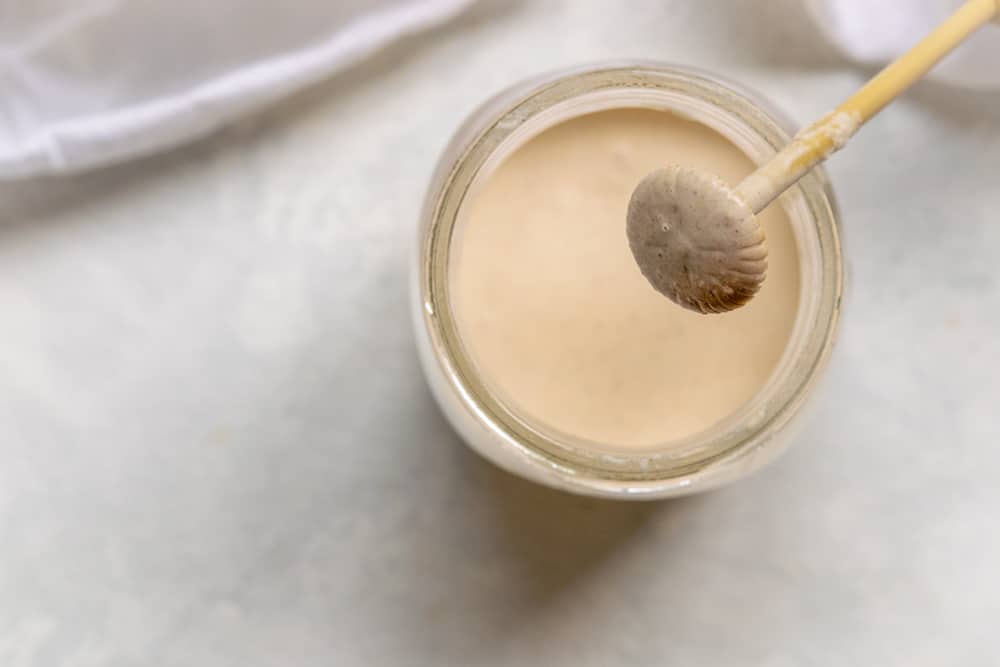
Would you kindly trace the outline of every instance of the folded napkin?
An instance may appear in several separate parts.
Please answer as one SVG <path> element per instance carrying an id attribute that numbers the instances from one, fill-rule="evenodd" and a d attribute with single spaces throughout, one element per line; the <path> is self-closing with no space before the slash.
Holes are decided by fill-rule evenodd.
<path id="1" fill-rule="evenodd" d="M 911 47 L 962 4 L 961 0 L 809 0 L 808 4 L 817 22 L 832 43 L 848 58 L 860 64 L 881 65 L 896 58 Z M 1000 88 L 1000 25 L 989 25 L 984 27 L 938 64 L 927 76 L 932 79 L 958 86 L 977 88 Z"/>
<path id="2" fill-rule="evenodd" d="M 19 0 L 0 2 L 0 180 L 85 169 L 152 153 L 209 133 L 237 116 L 259 108 L 347 66 L 400 36 L 447 20 L 475 0 L 300 0 L 291 4 L 269 0 Z M 960 0 L 806 0 L 818 25 L 849 61 L 877 66 L 897 56 L 958 6 Z M 988 26 L 941 64 L 930 76 L 961 86 L 1000 87 L 1000 26 Z M 751 3 L 733 3 L 746 12 Z"/>
<path id="3" fill-rule="evenodd" d="M 212 131 L 236 116 L 254 110 L 345 67 L 400 36 L 442 22 L 463 9 L 471 0 L 305 0 L 294 2 L 262 0 L 17 0 L 0 5 L 0 180 L 88 168 L 158 151 Z"/>

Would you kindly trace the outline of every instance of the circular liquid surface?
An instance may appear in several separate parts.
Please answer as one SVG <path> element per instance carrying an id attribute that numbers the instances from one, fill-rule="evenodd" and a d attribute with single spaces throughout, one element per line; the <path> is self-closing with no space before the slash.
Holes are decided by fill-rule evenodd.
<path id="1" fill-rule="evenodd" d="M 799 264 L 792 228 L 781 206 L 774 204 L 758 216 L 768 243 L 768 275 L 759 293 L 747 306 L 723 315 L 703 315 L 686 311 L 653 290 L 641 274 L 629 250 L 625 232 L 626 209 L 632 189 L 650 170 L 672 162 L 713 173 L 734 184 L 754 170 L 754 163 L 714 130 L 663 111 L 622 109 L 584 115 L 556 125 L 528 141 L 507 158 L 465 204 L 452 248 L 452 303 L 461 340 L 487 385 L 516 413 L 537 425 L 620 449 L 647 449 L 705 430 L 740 408 L 769 378 L 786 347 L 795 320 L 799 291 Z"/>

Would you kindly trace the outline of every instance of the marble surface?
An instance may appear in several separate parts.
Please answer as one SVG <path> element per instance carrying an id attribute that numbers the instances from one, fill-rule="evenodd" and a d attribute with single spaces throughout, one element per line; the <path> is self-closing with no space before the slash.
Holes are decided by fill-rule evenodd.
<path id="1" fill-rule="evenodd" d="M 1000 94 L 923 85 L 872 123 L 829 166 L 841 205 L 853 281 L 841 339 L 823 395 L 797 447 L 751 480 L 708 495 L 658 504 L 618 504 L 562 495 L 507 476 L 463 448 L 433 405 L 417 366 L 406 305 L 407 250 L 423 188 L 449 133 L 478 102 L 509 83 L 544 69 L 612 57 L 656 58 L 708 67 L 759 88 L 801 122 L 815 118 L 871 74 L 846 65 L 810 30 L 796 31 L 797 1 L 485 2 L 445 28 L 400 44 L 353 71 L 206 141 L 161 157 L 89 175 L 0 188 L 0 665 L 7 667 L 414 665 L 988 665 L 998 661 L 1000 604 L 1000 297 L 995 250 L 1000 247 Z"/>

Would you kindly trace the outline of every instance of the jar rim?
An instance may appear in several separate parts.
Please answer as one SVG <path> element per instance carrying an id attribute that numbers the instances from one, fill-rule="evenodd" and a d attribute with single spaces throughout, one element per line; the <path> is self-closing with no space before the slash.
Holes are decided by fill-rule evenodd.
<path id="1" fill-rule="evenodd" d="M 693 484 L 716 484 L 769 460 L 779 452 L 771 437 L 797 413 L 828 359 L 838 326 L 843 286 L 843 265 L 835 204 L 825 174 L 819 169 L 804 177 L 789 196 L 815 235 L 820 260 L 814 280 L 820 289 L 810 292 L 816 306 L 805 342 L 793 363 L 782 357 L 788 371 L 768 401 L 750 400 L 747 405 L 708 429 L 658 449 L 603 451 L 594 444 L 570 437 L 558 438 L 533 426 L 489 389 L 463 346 L 451 305 L 449 275 L 452 238 L 464 201 L 491 161 L 498 162 L 520 132 L 537 131 L 594 109 L 585 110 L 539 127 L 543 115 L 584 100 L 658 99 L 662 108 L 718 130 L 751 158 L 759 162 L 788 142 L 790 123 L 759 95 L 710 73 L 682 66 L 636 61 L 625 63 L 606 63 L 551 72 L 504 91 L 484 104 L 457 132 L 428 191 L 418 252 L 417 285 L 422 320 L 438 365 L 452 391 L 468 412 L 504 446 L 517 450 L 515 454 L 572 485 L 635 494 L 661 494 Z M 717 125 L 740 122 L 758 143 L 756 157 Z M 683 98 L 719 112 L 712 122 L 681 107 Z M 637 107 L 624 103 L 604 108 Z"/>

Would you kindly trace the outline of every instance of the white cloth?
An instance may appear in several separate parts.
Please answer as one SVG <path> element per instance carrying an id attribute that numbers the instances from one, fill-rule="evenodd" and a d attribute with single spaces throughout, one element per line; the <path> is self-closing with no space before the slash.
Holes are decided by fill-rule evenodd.
<path id="1" fill-rule="evenodd" d="M 341 0 L 286 2 L 255 0 L 0 0 L 0 180 L 83 169 L 154 152 L 208 133 L 238 115 L 260 107 L 347 66 L 398 36 L 445 21 L 472 0 Z"/>
<path id="2" fill-rule="evenodd" d="M 208 133 L 237 116 L 263 106 L 347 66 L 399 36 L 444 21 L 474 0 L 302 0 L 293 3 L 259 0 L 0 0 L 0 180 L 85 169 L 159 151 Z M 858 63 L 881 64 L 901 53 L 958 5 L 958 0 L 808 0 L 818 23 L 846 57 Z M 958 84 L 979 87 L 1000 86 L 1000 27 L 988 26 L 929 75 Z"/>
<path id="3" fill-rule="evenodd" d="M 847 57 L 860 64 L 881 65 L 901 55 L 962 4 L 960 0 L 809 0 L 808 5 L 812 8 L 818 24 L 832 43 Z M 1000 25 L 991 25 L 984 27 L 938 64 L 927 76 L 931 79 L 965 87 L 980 88 L 1000 88 Z"/>

